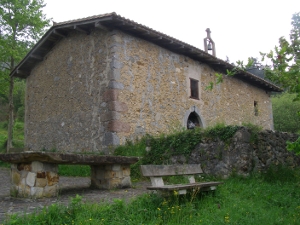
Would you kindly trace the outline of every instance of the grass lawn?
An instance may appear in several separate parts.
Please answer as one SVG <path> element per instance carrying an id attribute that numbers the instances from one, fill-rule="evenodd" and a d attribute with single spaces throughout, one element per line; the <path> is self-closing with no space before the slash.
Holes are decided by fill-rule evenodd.
<path id="1" fill-rule="evenodd" d="M 102 203 L 96 204 L 86 203 L 82 203 L 80 195 L 72 199 L 68 207 L 55 204 L 41 212 L 37 214 L 33 214 L 20 217 L 14 215 L 6 224 L 117 224 L 148 224 L 152 225 L 159 224 L 163 225 L 168 224 L 172 225 L 199 224 L 220 224 L 253 225 L 262 224 L 266 225 L 283 224 L 300 224 L 300 174 L 298 170 L 292 170 L 280 167 L 271 169 L 265 174 L 254 174 L 247 178 L 234 176 L 224 181 L 224 184 L 219 186 L 215 193 L 208 193 L 186 196 L 181 196 L 173 195 L 172 197 L 164 198 L 154 194 L 145 194 L 134 199 L 130 203 L 117 199 L 112 203 Z"/>

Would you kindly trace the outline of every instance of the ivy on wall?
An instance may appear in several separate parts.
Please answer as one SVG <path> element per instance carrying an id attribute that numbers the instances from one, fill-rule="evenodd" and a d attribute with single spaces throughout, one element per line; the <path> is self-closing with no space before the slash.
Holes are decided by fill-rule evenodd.
<path id="1" fill-rule="evenodd" d="M 219 124 L 211 128 L 206 129 L 198 128 L 177 132 L 167 135 L 163 134 L 157 137 L 157 136 L 146 135 L 140 140 L 133 144 L 130 140 L 124 146 L 120 146 L 116 148 L 114 153 L 115 155 L 130 156 L 140 156 L 141 158 L 138 163 L 134 164 L 131 169 L 132 177 L 136 177 L 139 173 L 139 166 L 143 164 L 158 164 L 156 165 L 164 164 L 169 162 L 171 157 L 181 155 L 188 157 L 198 144 L 202 142 L 202 140 L 207 139 L 219 139 L 225 142 L 229 142 L 236 132 L 236 131 L 242 127 L 232 125 L 226 126 L 223 124 Z"/>

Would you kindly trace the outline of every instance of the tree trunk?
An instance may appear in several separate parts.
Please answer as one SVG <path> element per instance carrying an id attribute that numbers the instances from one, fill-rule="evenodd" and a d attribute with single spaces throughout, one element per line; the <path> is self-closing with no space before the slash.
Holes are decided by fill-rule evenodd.
<path id="1" fill-rule="evenodd" d="M 9 78 L 10 79 L 9 94 L 8 98 L 9 102 L 9 118 L 8 129 L 7 144 L 7 148 L 6 150 L 8 154 L 9 150 L 9 149 L 13 147 L 12 140 L 13 142 L 13 134 L 14 118 L 13 114 L 14 114 L 13 94 L 14 84 L 14 79 L 11 75 Z M 11 71 L 14 67 L 14 59 L 12 56 L 11 61 Z"/>
<path id="2" fill-rule="evenodd" d="M 7 146 L 7 154 L 9 151 L 9 149 L 13 147 L 12 141 L 13 139 L 13 130 L 14 120 L 13 111 L 14 113 L 13 97 L 14 79 L 13 77 L 10 77 L 10 81 L 9 96 L 9 118 L 8 129 Z"/>

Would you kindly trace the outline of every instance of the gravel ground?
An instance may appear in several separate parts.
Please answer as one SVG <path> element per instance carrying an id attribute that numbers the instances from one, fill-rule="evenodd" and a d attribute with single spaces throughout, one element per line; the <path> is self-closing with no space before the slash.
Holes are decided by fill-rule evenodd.
<path id="1" fill-rule="evenodd" d="M 150 181 L 141 182 L 133 183 L 133 188 L 123 189 L 109 190 L 97 190 L 89 188 L 90 184 L 90 178 L 86 177 L 65 177 L 61 176 L 59 181 L 60 185 L 60 195 L 56 198 L 45 198 L 36 200 L 32 199 L 13 198 L 9 196 L 10 182 L 10 175 L 9 169 L 5 168 L 0 168 L 0 224 L 2 224 L 8 216 L 14 213 L 22 214 L 27 213 L 31 213 L 41 209 L 54 203 L 60 203 L 66 205 L 69 203 L 71 197 L 75 197 L 77 193 L 78 194 L 83 197 L 83 202 L 96 202 L 111 201 L 114 199 L 123 199 L 127 200 L 132 198 L 138 195 L 149 192 L 145 187 L 150 185 Z"/>

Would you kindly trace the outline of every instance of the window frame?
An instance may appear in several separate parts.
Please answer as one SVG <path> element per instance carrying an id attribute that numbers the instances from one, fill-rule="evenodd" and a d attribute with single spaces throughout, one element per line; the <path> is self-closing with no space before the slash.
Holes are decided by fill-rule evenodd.
<path id="1" fill-rule="evenodd" d="M 193 78 L 189 78 L 190 80 L 190 98 L 194 99 L 199 100 L 199 80 Z M 195 89 L 196 87 L 196 91 Z"/>
<path id="2" fill-rule="evenodd" d="M 259 116 L 258 102 L 259 101 L 254 101 L 254 116 Z"/>

